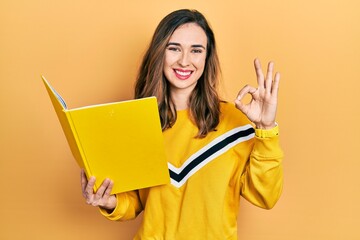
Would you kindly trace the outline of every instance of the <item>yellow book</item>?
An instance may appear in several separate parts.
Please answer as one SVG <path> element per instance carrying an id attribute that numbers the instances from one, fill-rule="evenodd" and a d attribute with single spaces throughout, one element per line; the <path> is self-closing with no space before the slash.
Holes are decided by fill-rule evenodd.
<path id="1" fill-rule="evenodd" d="M 112 193 L 117 193 L 170 183 L 169 172 L 166 159 L 162 132 L 156 98 L 152 97 L 119 102 L 95 105 L 72 109 L 68 109 L 65 102 L 42 75 L 42 78 L 62 127 L 73 155 L 80 167 L 84 169 L 88 177 L 92 176 L 96 176 L 95 190 L 98 189 L 105 178 L 111 178 L 114 182 Z"/>

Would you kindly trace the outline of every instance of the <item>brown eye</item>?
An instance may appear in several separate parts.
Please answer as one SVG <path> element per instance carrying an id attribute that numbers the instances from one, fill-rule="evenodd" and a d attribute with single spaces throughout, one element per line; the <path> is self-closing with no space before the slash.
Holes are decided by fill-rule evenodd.
<path id="1" fill-rule="evenodd" d="M 167 49 L 171 51 L 180 51 L 180 49 L 176 47 L 168 47 Z"/>
<path id="2" fill-rule="evenodd" d="M 201 53 L 204 51 L 201 49 L 193 49 L 192 52 L 195 53 Z"/>

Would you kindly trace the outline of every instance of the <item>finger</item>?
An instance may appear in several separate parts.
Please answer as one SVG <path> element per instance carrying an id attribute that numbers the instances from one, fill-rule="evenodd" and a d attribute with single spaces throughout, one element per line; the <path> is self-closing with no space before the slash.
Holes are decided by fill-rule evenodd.
<path id="1" fill-rule="evenodd" d="M 108 201 L 110 201 L 111 193 L 113 186 L 113 181 L 112 181 L 109 179 L 105 179 L 103 183 L 98 190 L 91 204 L 94 206 L 103 206 L 101 207 L 109 206 L 109 202 L 111 205 L 112 206 L 108 208 L 110 209 L 113 209 L 112 204 Z M 112 201 L 113 203 L 113 198 Z"/>
<path id="2" fill-rule="evenodd" d="M 95 196 L 95 200 L 98 200 L 102 198 L 103 197 L 106 190 L 109 187 L 110 181 L 111 183 L 110 179 L 105 179 L 101 185 L 97 190 Z"/>
<path id="3" fill-rule="evenodd" d="M 265 85 L 265 89 L 269 92 L 271 92 L 271 90 L 273 75 L 274 64 L 271 60 L 268 64 L 267 74 L 266 76 Z"/>
<path id="4" fill-rule="evenodd" d="M 110 197 L 112 189 L 113 189 L 114 183 L 115 182 L 111 181 L 110 182 L 104 194 L 104 198 L 105 196 L 106 198 Z"/>
<path id="5" fill-rule="evenodd" d="M 254 61 L 254 65 L 257 77 L 257 82 L 259 87 L 264 87 L 264 77 L 263 73 L 259 59 L 256 58 Z"/>
<path id="6" fill-rule="evenodd" d="M 86 186 L 84 193 L 84 196 L 88 199 L 90 199 L 93 195 L 93 189 L 95 184 L 96 178 L 92 176 L 91 178 L 90 176 L 90 178 L 87 185 Z"/>
<path id="7" fill-rule="evenodd" d="M 278 93 L 280 78 L 280 73 L 277 72 L 275 75 L 273 84 L 272 85 L 271 93 L 276 97 L 277 97 Z"/>
<path id="8" fill-rule="evenodd" d="M 249 94 L 253 95 L 256 91 L 257 89 L 249 85 L 247 85 L 243 87 L 238 94 L 238 95 L 236 99 L 236 101 L 241 101 L 245 96 L 245 95 Z"/>
<path id="9" fill-rule="evenodd" d="M 235 101 L 235 103 L 236 107 L 240 110 L 245 114 L 247 113 L 248 109 L 248 104 L 244 104 L 242 101 L 244 97 L 248 94 L 251 94 L 253 99 L 255 98 L 254 94 L 257 90 L 257 89 L 251 86 L 247 85 L 242 89 L 241 89 Z"/>
<path id="10" fill-rule="evenodd" d="M 82 191 L 84 194 L 86 187 L 86 186 L 88 182 L 87 178 L 85 174 L 84 169 L 81 169 L 81 174 L 80 172 L 81 178 L 81 183 Z"/>

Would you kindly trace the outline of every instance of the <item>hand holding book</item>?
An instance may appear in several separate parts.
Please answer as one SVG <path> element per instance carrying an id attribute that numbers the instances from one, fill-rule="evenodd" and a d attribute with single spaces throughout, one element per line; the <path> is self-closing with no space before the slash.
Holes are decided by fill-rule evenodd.
<path id="1" fill-rule="evenodd" d="M 109 210 L 113 210 L 116 206 L 117 200 L 115 195 L 111 195 L 111 193 L 114 183 L 113 181 L 107 178 L 105 179 L 95 193 L 94 191 L 93 191 L 96 180 L 95 176 L 91 176 L 88 181 L 84 170 L 82 168 L 81 173 L 81 180 L 82 192 L 83 196 L 86 200 L 86 203 L 90 205 L 100 207 Z"/>

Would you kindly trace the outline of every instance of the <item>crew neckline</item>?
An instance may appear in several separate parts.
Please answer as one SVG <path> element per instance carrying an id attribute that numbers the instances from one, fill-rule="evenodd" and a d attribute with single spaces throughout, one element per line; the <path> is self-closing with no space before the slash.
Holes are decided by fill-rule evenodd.
<path id="1" fill-rule="evenodd" d="M 188 116 L 189 110 L 189 108 L 186 109 L 178 110 L 176 110 L 177 117 L 178 116 Z"/>

